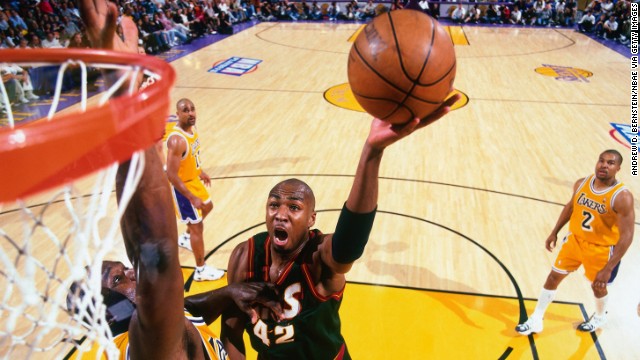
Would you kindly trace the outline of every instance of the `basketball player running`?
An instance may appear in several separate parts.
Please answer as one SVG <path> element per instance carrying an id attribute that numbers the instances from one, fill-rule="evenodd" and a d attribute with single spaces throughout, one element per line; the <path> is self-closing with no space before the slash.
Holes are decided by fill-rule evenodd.
<path id="1" fill-rule="evenodd" d="M 345 275 L 363 252 L 374 221 L 378 196 L 378 173 L 383 153 L 386 147 L 447 114 L 453 104 L 459 99 L 458 95 L 448 100 L 435 112 L 423 120 L 415 119 L 403 126 L 393 126 L 378 119 L 374 119 L 364 146 L 350 193 L 340 215 L 335 232 L 331 234 L 324 234 L 313 228 L 316 218 L 314 193 L 307 184 L 297 179 L 288 179 L 277 184 L 269 193 L 266 205 L 266 232 L 261 233 L 238 245 L 231 254 L 228 267 L 228 277 L 230 285 L 244 282 L 267 281 L 276 285 L 284 312 L 283 319 L 277 320 L 261 312 L 258 322 L 250 321 L 245 314 L 234 309 L 223 312 L 221 337 L 231 359 L 245 359 L 243 331 L 246 330 L 259 359 L 351 359 L 348 350 L 340 331 L 340 319 L 338 313 L 346 283 Z"/>
<path id="2" fill-rule="evenodd" d="M 524 335 L 543 331 L 543 316 L 548 306 L 554 299 L 557 287 L 568 274 L 574 271 L 582 264 L 595 296 L 595 312 L 589 320 L 580 324 L 578 330 L 592 333 L 606 323 L 606 307 L 608 299 L 607 286 L 613 282 L 616 276 L 623 256 L 629 247 L 633 238 L 635 217 L 632 193 L 615 177 L 621 166 L 622 157 L 617 150 L 607 150 L 600 154 L 594 174 L 579 180 L 574 185 L 572 199 L 565 205 L 550 235 L 545 242 L 546 249 L 552 251 L 557 242 L 557 234 L 565 224 L 569 221 L 569 234 L 562 240 L 560 250 L 544 285 L 533 313 L 526 322 L 516 326 L 516 331 Z"/>
<path id="3" fill-rule="evenodd" d="M 257 302 L 271 310 L 276 318 L 281 317 L 281 309 L 269 284 L 257 283 L 252 286 L 232 286 L 183 299 L 183 280 L 178 257 L 177 226 L 172 213 L 171 193 L 162 169 L 161 160 L 154 146 L 145 152 L 144 172 L 137 189 L 125 211 L 120 225 L 127 253 L 134 269 L 128 269 L 120 262 L 103 262 L 103 292 L 111 317 L 112 330 L 120 324 L 124 332 L 115 339 L 119 348 L 125 350 L 121 352 L 119 359 L 226 359 L 227 355 L 220 343 L 203 323 L 212 321 L 225 309 L 236 305 L 250 317 L 257 321 L 257 315 L 251 307 Z M 104 0 L 80 0 L 79 5 L 86 32 L 94 48 L 101 48 L 132 52 L 137 52 L 137 29 L 130 19 L 123 17 L 121 21 L 126 42 L 115 36 L 117 13 L 115 5 Z M 117 198 L 120 199 L 129 164 L 124 162 L 119 168 L 116 181 Z M 184 305 L 202 318 L 185 318 Z"/>
<path id="4" fill-rule="evenodd" d="M 178 241 L 179 245 L 193 251 L 196 267 L 193 278 L 196 281 L 216 280 L 224 276 L 224 271 L 205 265 L 205 254 L 203 234 L 203 221 L 213 208 L 213 204 L 205 185 L 210 187 L 210 178 L 201 167 L 200 142 L 196 126 L 196 107 L 190 99 L 180 99 L 176 105 L 177 123 L 172 122 L 168 123 L 166 138 L 167 153 L 166 170 L 167 176 L 171 185 L 176 215 L 180 221 L 187 224 L 187 233 L 180 235 Z"/>

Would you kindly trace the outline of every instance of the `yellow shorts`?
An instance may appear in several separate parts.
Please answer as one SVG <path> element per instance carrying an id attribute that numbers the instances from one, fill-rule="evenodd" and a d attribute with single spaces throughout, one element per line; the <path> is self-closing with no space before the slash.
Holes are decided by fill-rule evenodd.
<path id="1" fill-rule="evenodd" d="M 171 186 L 176 216 L 183 223 L 187 223 L 194 224 L 202 222 L 202 211 L 194 207 L 188 199 L 172 186 Z M 205 203 L 211 203 L 211 198 L 203 182 L 198 178 L 185 182 L 185 185 L 189 191 Z"/>
<path id="2" fill-rule="evenodd" d="M 553 270 L 563 274 L 567 274 L 576 270 L 582 265 L 585 271 L 585 275 L 592 283 L 596 275 L 608 262 L 613 252 L 614 246 L 607 246 L 597 245 L 580 239 L 569 233 L 561 242 L 561 247 L 553 266 Z M 612 273 L 609 283 L 612 283 L 617 273 L 619 263 Z"/>

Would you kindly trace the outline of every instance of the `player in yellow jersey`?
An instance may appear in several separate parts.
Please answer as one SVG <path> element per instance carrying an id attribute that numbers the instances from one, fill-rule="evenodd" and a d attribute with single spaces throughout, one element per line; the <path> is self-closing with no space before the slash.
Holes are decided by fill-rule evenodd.
<path id="1" fill-rule="evenodd" d="M 162 323 L 156 329 L 152 322 L 140 330 L 140 313 L 148 315 L 149 311 L 142 308 L 138 311 L 138 304 L 141 298 L 137 297 L 138 291 L 135 271 L 118 261 L 104 261 L 102 265 L 102 289 L 103 301 L 107 308 L 107 319 L 113 336 L 113 340 L 120 352 L 119 360 L 126 360 L 140 358 L 131 354 L 138 353 L 146 354 L 142 359 L 147 359 L 145 347 L 155 347 L 154 341 L 142 335 L 166 331 L 166 325 L 183 332 L 188 344 L 178 344 L 175 355 L 168 358 L 179 358 L 182 350 L 189 354 L 188 358 L 219 360 L 228 360 L 228 355 L 221 340 L 208 326 L 219 317 L 222 312 L 232 307 L 246 314 L 257 323 L 257 313 L 254 308 L 255 304 L 267 306 L 275 317 L 281 317 L 282 309 L 278 301 L 274 285 L 262 282 L 254 283 L 232 284 L 224 287 L 184 298 L 183 317 L 179 323 L 172 324 Z M 158 308 L 160 315 L 166 311 L 171 312 L 171 303 L 164 303 L 164 296 L 144 299 L 142 303 L 148 304 L 157 302 L 161 304 Z M 97 348 L 90 353 L 82 358 L 95 358 Z M 173 306 L 182 306 L 179 302 Z M 138 347 L 137 351 L 131 346 Z"/>
<path id="2" fill-rule="evenodd" d="M 180 99 L 176 105 L 176 114 L 179 120 L 172 126 L 167 126 L 166 139 L 167 150 L 166 173 L 172 188 L 172 192 L 176 215 L 181 222 L 187 224 L 187 233 L 180 236 L 178 240 L 180 246 L 193 251 L 196 264 L 194 275 L 194 281 L 216 280 L 225 275 L 223 271 L 205 264 L 205 254 L 203 234 L 203 221 L 213 208 L 213 204 L 205 185 L 210 187 L 210 177 L 202 170 L 200 155 L 200 141 L 196 127 L 196 107 L 190 99 Z"/>
<path id="3" fill-rule="evenodd" d="M 615 177 L 621 167 L 622 157 L 617 150 L 607 150 L 600 154 L 594 174 L 577 181 L 574 185 L 572 198 L 564 207 L 550 235 L 545 242 L 546 249 L 551 251 L 556 247 L 558 233 L 568 221 L 570 233 L 561 241 L 560 250 L 543 287 L 534 311 L 526 322 L 516 326 L 516 331 L 524 335 L 541 332 L 543 328 L 543 317 L 547 307 L 554 299 L 557 287 L 568 274 L 578 269 L 581 264 L 584 268 L 585 275 L 591 284 L 595 298 L 595 312 L 591 318 L 577 326 L 580 331 L 592 332 L 601 327 L 606 321 L 606 308 L 608 297 L 607 286 L 613 282 L 616 276 L 623 256 L 633 240 L 635 216 L 632 193 Z"/>
<path id="4" fill-rule="evenodd" d="M 160 157 L 154 146 L 145 151 L 143 175 L 122 216 L 121 229 L 126 252 L 134 268 L 129 269 L 119 262 L 104 261 L 102 268 L 102 292 L 107 309 L 109 324 L 113 331 L 122 332 L 116 339 L 118 347 L 124 350 L 120 355 L 120 359 L 226 359 L 227 355 L 216 336 L 207 329 L 205 325 L 216 319 L 223 310 L 237 307 L 257 322 L 257 314 L 252 307 L 255 303 L 269 307 L 277 318 L 282 316 L 282 310 L 275 298 L 272 285 L 263 283 L 245 284 L 250 286 L 228 286 L 184 299 L 183 278 L 178 257 L 177 228 L 173 213 L 170 187 L 164 176 Z M 138 36 L 135 24 L 128 18 L 122 17 L 120 21 L 124 34 L 124 40 L 115 35 L 118 10 L 114 3 L 103 0 L 79 0 L 79 6 L 86 33 L 94 49 L 101 48 L 130 52 L 137 51 Z M 116 176 L 116 198 L 121 199 L 129 162 L 121 164 Z M 69 296 L 82 296 L 82 290 L 72 288 Z M 122 88 L 127 89 L 129 85 L 123 84 Z"/>

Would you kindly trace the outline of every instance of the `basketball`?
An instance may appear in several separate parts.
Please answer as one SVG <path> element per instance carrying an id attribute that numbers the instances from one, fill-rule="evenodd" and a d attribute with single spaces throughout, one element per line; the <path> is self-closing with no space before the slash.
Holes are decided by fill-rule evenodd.
<path id="1" fill-rule="evenodd" d="M 367 25 L 357 37 L 351 48 L 348 61 L 348 78 L 351 89 L 356 99 L 365 111 L 377 118 L 395 124 L 403 124 L 417 117 L 424 118 L 437 109 L 453 89 L 453 84 L 456 72 L 456 60 L 453 43 L 446 29 L 430 16 L 419 11 L 406 9 L 392 11 L 380 15 Z"/>

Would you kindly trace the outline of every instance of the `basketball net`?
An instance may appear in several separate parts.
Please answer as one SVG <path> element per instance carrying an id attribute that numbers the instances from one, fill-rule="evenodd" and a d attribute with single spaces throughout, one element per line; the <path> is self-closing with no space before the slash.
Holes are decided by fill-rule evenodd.
<path id="1" fill-rule="evenodd" d="M 47 117 L 19 126 L 15 125 L 6 87 L 0 82 L 1 100 L 7 110 L 7 125 L 0 128 L 0 163 L 3 167 L 0 179 L 0 274 L 0 358 L 5 359 L 40 358 L 46 359 L 61 358 L 103 358 L 116 359 L 119 354 L 106 319 L 106 310 L 101 293 L 101 265 L 116 243 L 123 248 L 120 235 L 119 221 L 142 176 L 144 165 L 143 151 L 161 136 L 168 109 L 169 91 L 176 76 L 168 64 L 145 56 L 88 50 L 71 52 L 64 48 L 66 55 L 56 50 L 35 54 L 36 50 L 17 51 L 0 51 L 0 58 L 22 67 L 58 66 L 55 89 Z M 65 151 L 66 147 L 75 148 L 70 140 L 83 141 L 83 137 L 93 134 L 75 130 L 54 141 L 47 123 L 59 121 L 58 127 L 64 130 L 79 121 L 94 121 L 108 123 L 102 131 L 111 133 L 86 146 L 87 156 L 73 154 L 73 167 L 65 162 L 73 151 Z M 79 110 L 71 115 L 57 115 L 62 93 L 62 83 L 70 68 L 81 70 Z M 95 102 L 88 97 L 87 69 L 118 72 L 111 86 L 103 90 Z M 114 188 L 118 163 L 131 158 L 131 162 L 120 201 L 116 205 Z M 160 84 L 138 91 L 134 85 L 141 74 Z M 40 177 L 14 169 L 30 161 L 26 167 L 45 168 Z M 35 157 L 21 149 L 34 147 L 42 153 Z M 132 84 L 124 94 L 119 89 L 128 84 Z M 48 166 L 48 162 L 60 162 L 57 168 Z"/>

